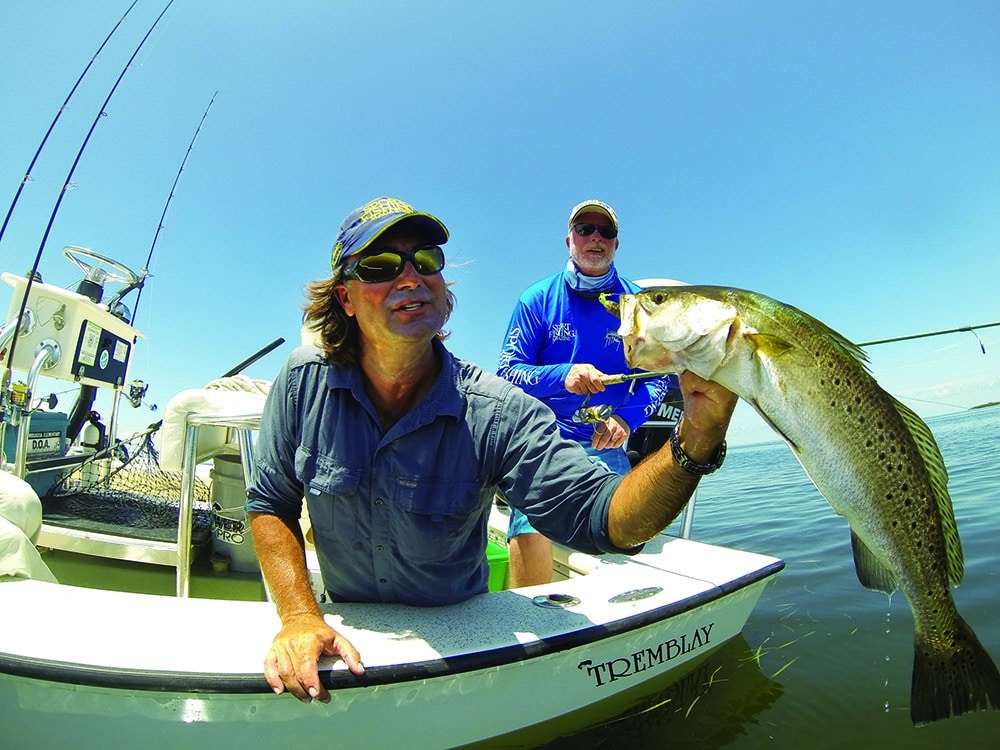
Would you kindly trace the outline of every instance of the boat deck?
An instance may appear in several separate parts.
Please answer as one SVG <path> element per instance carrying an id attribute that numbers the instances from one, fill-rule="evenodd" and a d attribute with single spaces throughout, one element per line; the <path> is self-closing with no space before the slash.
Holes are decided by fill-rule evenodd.
<path id="1" fill-rule="evenodd" d="M 370 676 L 377 678 L 379 669 L 390 670 L 397 679 L 401 669 L 418 664 L 420 673 L 444 662 L 469 655 L 508 650 L 511 662 L 533 650 L 559 648 L 558 639 L 598 638 L 630 619 L 662 620 L 706 604 L 771 576 L 784 566 L 779 559 L 662 536 L 629 564 L 615 556 L 598 558 L 593 574 L 539 586 L 481 595 L 461 604 L 431 609 L 394 605 L 339 604 L 330 608 L 329 621 L 365 654 Z M 0 625 L 1 657 L 5 671 L 18 672 L 43 662 L 75 673 L 75 678 L 87 683 L 171 684 L 170 675 L 185 675 L 188 684 L 204 690 L 242 680 L 250 691 L 266 690 L 260 672 L 261 658 L 280 625 L 273 604 L 263 601 L 230 601 L 211 598 L 181 598 L 17 580 L 0 584 L 0 601 L 5 612 L 32 612 L 31 618 L 8 617 Z M 340 661 L 328 660 L 320 666 L 335 675 L 346 670 Z M 65 638 L 67 623 L 71 623 L 75 638 Z M 248 590 L 261 584 L 248 580 Z"/>
<path id="2" fill-rule="evenodd" d="M 60 550 L 46 550 L 41 557 L 59 581 L 65 585 L 174 597 L 176 592 L 176 573 L 174 567 L 121 560 L 116 560 Z M 190 597 L 225 600 L 265 601 L 267 596 L 260 573 L 235 571 L 227 566 L 223 569 L 214 568 L 207 548 L 195 557 L 191 568 Z"/>

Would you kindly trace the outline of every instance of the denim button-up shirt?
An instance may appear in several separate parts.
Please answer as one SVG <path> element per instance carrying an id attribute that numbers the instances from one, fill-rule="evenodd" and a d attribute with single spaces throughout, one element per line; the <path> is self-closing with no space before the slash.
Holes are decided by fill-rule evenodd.
<path id="1" fill-rule="evenodd" d="M 451 604 L 487 590 L 487 521 L 495 490 L 500 490 L 509 504 L 523 511 L 541 533 L 584 552 L 633 552 L 616 548 L 607 536 L 608 505 L 621 478 L 592 462 L 579 445 L 560 436 L 551 411 L 518 388 L 472 364 L 454 358 L 439 341 L 434 343 L 441 369 L 428 395 L 388 430 L 384 429 L 364 388 L 360 368 L 331 365 L 313 346 L 294 351 L 274 382 L 265 406 L 255 452 L 256 480 L 248 490 L 247 511 L 297 519 L 306 500 L 324 583 L 334 601 L 370 601 L 430 605 Z"/>

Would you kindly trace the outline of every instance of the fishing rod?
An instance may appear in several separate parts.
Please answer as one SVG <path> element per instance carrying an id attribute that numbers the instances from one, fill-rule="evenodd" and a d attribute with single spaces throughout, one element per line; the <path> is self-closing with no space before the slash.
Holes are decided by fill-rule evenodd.
<path id="1" fill-rule="evenodd" d="M 284 337 L 279 337 L 258 351 L 229 370 L 220 377 L 225 378 L 232 377 L 238 374 L 249 365 L 252 364 L 285 342 Z M 148 427 L 149 431 L 154 432 L 162 426 L 162 418 Z"/>
<path id="2" fill-rule="evenodd" d="M 1000 326 L 1000 321 L 989 323 L 930 332 L 876 340 L 857 344 L 861 347 L 867 347 L 886 343 L 890 343 L 962 332 L 969 332 L 976 336 L 984 355 L 986 352 L 985 347 L 981 339 L 974 331 L 977 329 Z"/>
<path id="3" fill-rule="evenodd" d="M 237 375 L 244 369 L 258 360 L 285 342 L 284 337 L 280 337 L 267 345 L 251 356 L 235 366 L 225 373 L 222 377 L 231 377 Z"/>
<path id="4" fill-rule="evenodd" d="M 163 228 L 166 214 L 191 151 L 218 93 L 217 90 L 213 95 L 192 137 L 174 180 L 162 211 L 161 216 L 150 247 L 146 262 L 139 274 L 140 279 L 137 285 L 131 285 L 123 288 L 116 296 L 119 300 L 133 288 L 137 286 L 138 290 L 134 307 L 130 321 L 130 325 L 134 324 L 142 291 L 154 251 L 160 232 Z"/>
<path id="5" fill-rule="evenodd" d="M 600 382 L 605 385 L 611 385 L 618 384 L 634 380 L 662 376 L 668 373 L 656 372 L 637 372 L 639 373 L 603 375 L 599 378 Z"/>
<path id="6" fill-rule="evenodd" d="M 98 112 L 74 160 L 60 192 L 44 232 L 32 267 L 29 273 L 17 320 L 23 319 L 33 282 L 37 276 L 41 258 L 49 235 L 63 198 L 70 186 L 74 172 L 91 137 L 100 119 L 106 115 L 105 110 L 116 90 L 146 42 L 175 0 L 168 0 L 167 4 L 147 31 L 119 75 Z M 15 330 L 7 355 L 7 365 L 4 370 L 0 391 L 5 391 L 9 381 L 10 365 L 14 360 L 14 354 L 20 331 L 20 325 Z"/>
<path id="7" fill-rule="evenodd" d="M 0 230 L 0 240 L 1 242 L 17 203 L 25 185 L 31 180 L 31 173 L 49 137 L 53 131 L 60 117 L 67 107 L 72 97 L 95 61 L 119 27 L 135 6 L 139 0 L 134 0 L 108 34 L 84 69 L 66 97 L 62 105 L 56 114 L 32 158 L 10 205 Z"/>

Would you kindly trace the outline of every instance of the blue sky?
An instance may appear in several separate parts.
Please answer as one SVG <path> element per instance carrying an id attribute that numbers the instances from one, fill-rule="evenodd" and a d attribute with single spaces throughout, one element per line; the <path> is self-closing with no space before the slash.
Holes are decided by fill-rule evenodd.
<path id="1" fill-rule="evenodd" d="M 512 305 L 521 289 L 565 264 L 565 219 L 572 204 L 594 196 L 615 206 L 622 222 L 618 269 L 631 278 L 665 277 L 751 289 L 801 307 L 857 342 L 1000 320 L 996 288 L 1000 261 L 1000 6 L 994 2 L 591 2 L 584 0 L 283 2 L 176 0 L 121 83 L 80 160 L 46 245 L 40 271 L 48 282 L 71 286 L 79 274 L 60 256 L 63 245 L 84 245 L 138 269 L 144 265 L 172 182 L 208 101 L 219 92 L 186 165 L 156 247 L 136 320 L 144 335 L 130 373 L 148 382 L 159 413 L 123 407 L 123 425 L 139 427 L 157 419 L 174 392 L 206 383 L 279 336 L 289 341 L 247 372 L 270 379 L 298 338 L 302 288 L 328 274 L 331 242 L 345 213 L 374 197 L 392 194 L 441 217 L 451 229 L 446 277 L 456 282 L 451 349 L 492 370 Z M 5 213 L 28 163 L 66 94 L 128 4 L 128 0 L 40 0 L 0 5 L 0 207 Z M 89 72 L 40 157 L 0 247 L 0 268 L 20 272 L 30 268 L 65 177 L 103 100 L 165 1 L 141 0 Z M 1000 327 L 980 331 L 986 355 L 970 332 L 871 348 L 872 371 L 883 386 L 926 417 L 1000 398 Z M 770 433 L 748 409 L 740 408 L 730 442 L 769 438 Z"/>

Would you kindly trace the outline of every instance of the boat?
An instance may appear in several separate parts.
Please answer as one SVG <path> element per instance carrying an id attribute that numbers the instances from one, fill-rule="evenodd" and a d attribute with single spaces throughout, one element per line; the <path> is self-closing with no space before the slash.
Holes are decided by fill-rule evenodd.
<path id="1" fill-rule="evenodd" d="M 690 539 L 691 512 L 635 555 L 587 555 L 556 545 L 551 583 L 514 589 L 506 585 L 506 510 L 500 502 L 490 508 L 490 592 L 451 606 L 422 608 L 393 604 L 336 604 L 326 602 L 314 549 L 307 545 L 306 555 L 318 601 L 329 622 L 364 654 L 366 673 L 359 678 L 338 660 L 324 659 L 319 668 L 333 699 L 309 704 L 273 694 L 263 677 L 261 662 L 280 623 L 255 558 L 241 506 L 264 396 L 235 382 L 176 394 L 161 423 L 122 440 L 116 433 L 120 400 L 141 400 L 142 382 L 129 382 L 129 363 L 143 335 L 130 324 L 121 292 L 141 285 L 132 270 L 87 248 L 69 247 L 63 254 L 85 273 L 76 292 L 5 272 L 12 298 L 0 345 L 15 382 L 4 381 L 3 445 L 7 459 L 0 480 L 0 574 L 0 714 L 6 747 L 131 747 L 150 740 L 168 747 L 226 742 L 245 747 L 334 740 L 339 746 L 448 747 L 495 743 L 572 716 L 591 722 L 622 697 L 668 685 L 740 635 L 765 586 L 785 565 L 778 559 Z M 41 377 L 78 385 L 80 394 L 70 414 L 58 413 L 36 396 Z M 113 398 L 108 426 L 93 417 L 97 391 Z M 123 284 L 108 303 L 102 302 L 106 283 Z"/>

